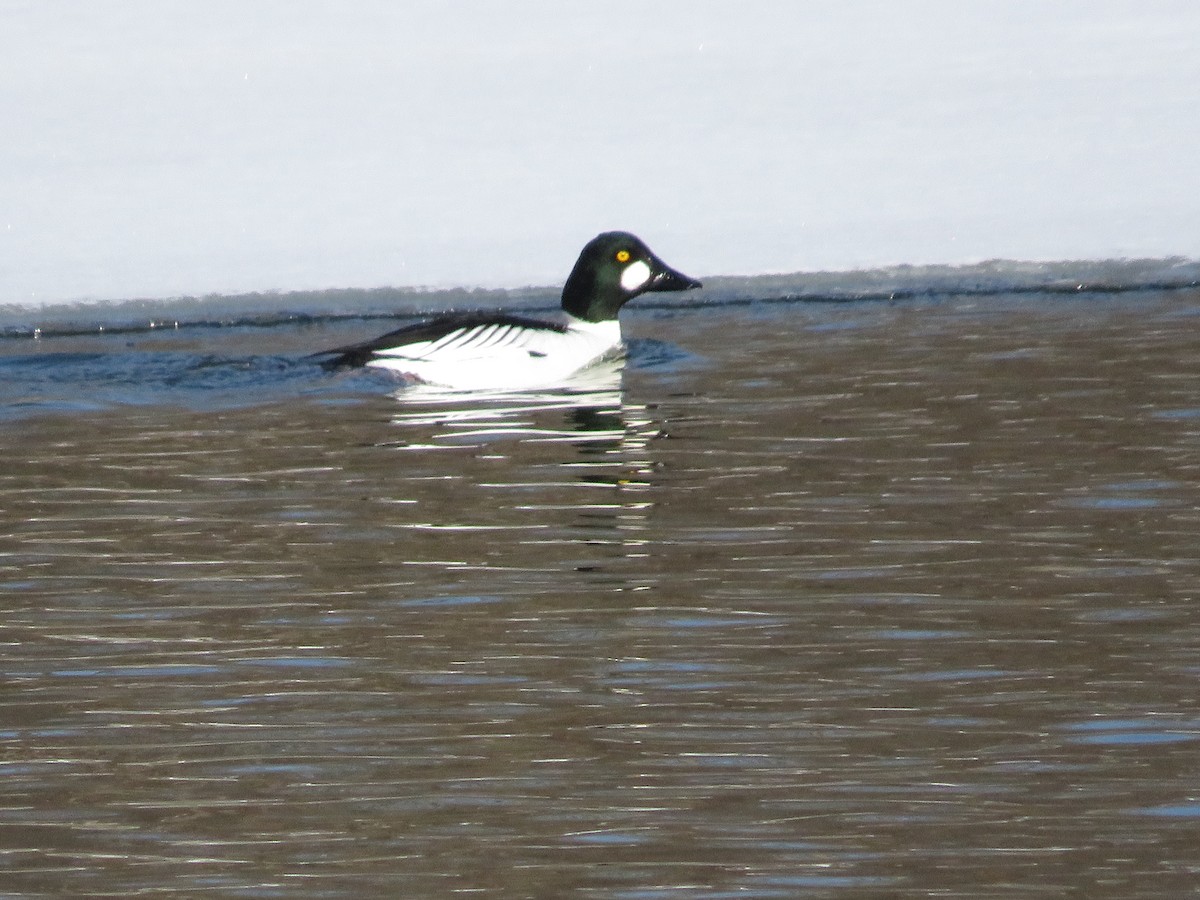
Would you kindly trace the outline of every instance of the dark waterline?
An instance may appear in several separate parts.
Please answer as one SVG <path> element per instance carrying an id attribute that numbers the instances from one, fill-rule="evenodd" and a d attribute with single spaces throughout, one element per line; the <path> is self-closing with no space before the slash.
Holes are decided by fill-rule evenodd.
<path id="1" fill-rule="evenodd" d="M 352 320 L 129 335 L 92 335 L 4 345 L 0 553 L 4 693 L 0 697 L 0 886 L 7 896 L 122 896 L 163 890 L 214 896 L 559 896 L 626 897 L 1185 897 L 1197 885 L 1200 463 L 1200 291 L 953 297 L 903 303 L 757 303 L 629 310 L 630 359 L 569 392 L 476 399 L 404 393 L 371 374 L 328 377 L 300 357 L 376 327 Z"/>

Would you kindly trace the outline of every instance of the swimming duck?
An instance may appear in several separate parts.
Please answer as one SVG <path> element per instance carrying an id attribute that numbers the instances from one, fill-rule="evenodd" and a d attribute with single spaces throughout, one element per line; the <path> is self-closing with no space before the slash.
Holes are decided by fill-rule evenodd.
<path id="1" fill-rule="evenodd" d="M 326 367 L 367 366 L 384 368 L 411 379 L 453 388 L 510 390 L 552 385 L 598 360 L 618 353 L 623 345 L 618 313 L 626 302 L 645 292 L 681 291 L 699 287 L 701 283 L 669 267 L 632 233 L 616 231 L 600 234 L 585 245 L 564 286 L 561 305 L 566 321 L 555 322 L 502 313 L 464 313 L 443 315 L 390 332 L 367 342 L 325 351 Z"/>

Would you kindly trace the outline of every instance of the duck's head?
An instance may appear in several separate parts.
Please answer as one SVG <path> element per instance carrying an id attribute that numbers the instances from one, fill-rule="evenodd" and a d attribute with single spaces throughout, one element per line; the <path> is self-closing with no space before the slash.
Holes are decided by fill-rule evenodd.
<path id="1" fill-rule="evenodd" d="M 631 299 L 645 292 L 660 291 L 680 291 L 700 287 L 700 282 L 682 274 L 663 263 L 638 237 L 626 232 L 607 232 L 599 235 L 586 245 L 565 284 L 562 295 L 562 307 L 569 315 L 591 322 L 615 320 L 621 307 Z"/>

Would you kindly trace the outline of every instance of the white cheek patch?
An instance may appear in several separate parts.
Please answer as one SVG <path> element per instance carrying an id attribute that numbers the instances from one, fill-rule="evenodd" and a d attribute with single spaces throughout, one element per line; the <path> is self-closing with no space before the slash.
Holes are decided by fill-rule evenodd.
<path id="1" fill-rule="evenodd" d="M 651 278 L 651 270 L 647 263 L 639 260 L 628 265 L 623 271 L 620 277 L 620 283 L 623 289 L 628 292 L 632 292 L 643 286 Z"/>

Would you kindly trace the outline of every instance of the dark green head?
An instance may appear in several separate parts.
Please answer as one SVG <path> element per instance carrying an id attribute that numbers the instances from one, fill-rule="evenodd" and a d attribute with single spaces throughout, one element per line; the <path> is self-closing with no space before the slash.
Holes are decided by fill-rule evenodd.
<path id="1" fill-rule="evenodd" d="M 562 295 L 562 308 L 572 316 L 592 322 L 614 320 L 625 303 L 642 293 L 654 291 L 678 291 L 701 287 L 700 282 L 681 274 L 665 264 L 637 237 L 627 232 L 607 232 L 599 235 L 586 245 L 565 284 Z"/>

